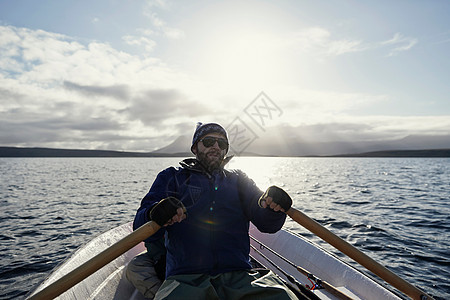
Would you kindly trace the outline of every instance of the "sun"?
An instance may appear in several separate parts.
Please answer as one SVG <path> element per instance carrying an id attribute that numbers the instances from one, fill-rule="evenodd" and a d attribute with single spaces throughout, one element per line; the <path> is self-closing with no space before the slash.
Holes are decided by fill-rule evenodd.
<path id="1" fill-rule="evenodd" d="M 264 85 L 273 80 L 276 74 L 280 74 L 280 69 L 282 57 L 278 55 L 275 43 L 276 38 L 266 33 L 249 31 L 245 32 L 239 32 L 239 35 L 225 33 L 219 38 L 207 46 L 204 68 L 205 73 L 215 74 L 217 80 L 228 83 L 232 86 L 236 86 L 247 85 L 251 86 L 256 85 Z"/>
<path id="2" fill-rule="evenodd" d="M 284 27 L 287 23 L 277 20 L 284 17 L 276 13 L 273 8 L 261 5 L 257 7 L 236 1 L 235 5 L 220 4 L 223 6 L 206 9 L 198 14 L 195 18 L 191 18 L 188 23 L 182 25 L 186 32 L 186 39 L 182 49 L 178 49 L 177 56 L 181 55 L 185 59 L 181 63 L 188 67 L 190 73 L 208 81 L 216 82 L 234 89 L 245 88 L 259 91 L 268 85 L 283 81 L 285 76 L 288 76 L 292 65 L 285 50 L 280 33 L 288 30 L 279 27 L 282 23 Z"/>

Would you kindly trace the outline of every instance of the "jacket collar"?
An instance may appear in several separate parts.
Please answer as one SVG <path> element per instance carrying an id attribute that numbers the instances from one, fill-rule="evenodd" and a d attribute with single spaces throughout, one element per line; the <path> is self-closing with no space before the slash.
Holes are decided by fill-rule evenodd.
<path id="1" fill-rule="evenodd" d="M 196 158 L 189 158 L 185 159 L 178 164 L 180 164 L 182 168 L 193 171 L 202 173 L 208 175 L 208 177 L 211 177 L 212 175 Z M 224 159 L 224 160 L 219 170 L 219 172 L 223 172 L 223 170 L 225 166 L 233 157 L 234 156 L 229 156 Z"/>

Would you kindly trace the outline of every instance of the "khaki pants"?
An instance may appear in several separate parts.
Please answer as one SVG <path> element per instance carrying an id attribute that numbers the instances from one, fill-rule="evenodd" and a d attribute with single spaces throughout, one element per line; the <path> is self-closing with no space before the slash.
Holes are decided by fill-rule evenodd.
<path id="1" fill-rule="evenodd" d="M 213 276 L 202 274 L 178 275 L 172 276 L 166 279 L 155 296 L 155 300 L 170 299 L 170 300 L 179 299 L 227 299 L 272 299 L 276 300 L 283 299 L 298 299 L 293 292 L 289 290 L 277 276 L 268 270 L 260 270 L 256 271 L 237 271 L 220 274 Z"/>
<path id="2" fill-rule="evenodd" d="M 153 299 L 155 295 L 162 283 L 156 274 L 154 266 L 155 262 L 148 253 L 144 253 L 133 258 L 130 262 L 127 267 L 126 274 L 127 279 L 143 294 L 145 298 Z"/>

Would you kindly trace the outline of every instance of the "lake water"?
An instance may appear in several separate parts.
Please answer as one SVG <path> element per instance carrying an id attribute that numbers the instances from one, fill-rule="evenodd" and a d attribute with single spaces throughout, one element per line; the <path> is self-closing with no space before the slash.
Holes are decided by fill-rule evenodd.
<path id="1" fill-rule="evenodd" d="M 296 207 L 400 276 L 438 299 L 450 299 L 450 159 L 446 158 L 270 158 L 236 157 L 227 167 L 243 169 L 263 190 L 270 185 L 280 185 L 291 194 Z M 178 165 L 179 158 L 0 158 L 0 299 L 23 299 L 28 291 L 41 282 L 55 266 L 65 259 L 81 245 L 89 241 L 94 236 L 133 219 L 141 199 L 145 195 L 159 171 L 171 165 Z M 360 270 L 364 269 L 338 253 L 333 248 L 292 221 L 287 221 L 285 227 L 301 234 L 334 253 Z"/>

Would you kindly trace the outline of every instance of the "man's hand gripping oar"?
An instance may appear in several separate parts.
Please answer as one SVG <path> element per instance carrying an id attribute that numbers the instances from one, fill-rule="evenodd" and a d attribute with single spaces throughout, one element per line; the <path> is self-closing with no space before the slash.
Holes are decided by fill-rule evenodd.
<path id="1" fill-rule="evenodd" d="M 186 217 L 186 209 L 181 201 L 174 197 L 167 197 L 156 204 L 149 213 L 149 218 L 159 224 L 163 224 L 162 227 L 168 226 L 173 224 L 179 222 L 183 221 Z"/>

